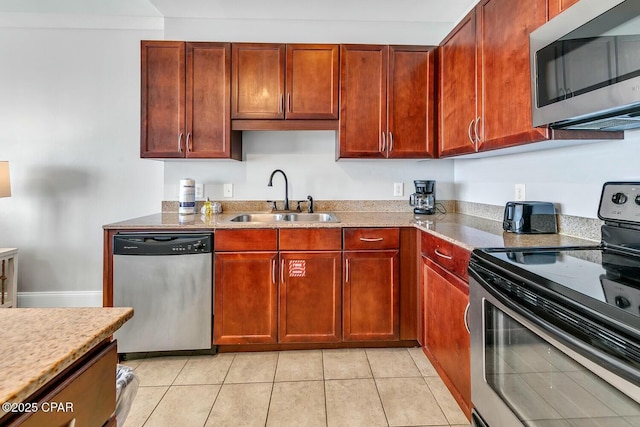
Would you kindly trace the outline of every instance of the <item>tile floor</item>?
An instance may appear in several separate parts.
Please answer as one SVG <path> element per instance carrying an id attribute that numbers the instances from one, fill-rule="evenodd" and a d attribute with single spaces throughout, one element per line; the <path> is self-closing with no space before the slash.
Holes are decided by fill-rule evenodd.
<path id="1" fill-rule="evenodd" d="M 187 356 L 159 357 L 131 360 L 123 363 L 135 369 L 140 380 L 140 386 L 124 427 L 151 426 L 305 426 L 470 426 L 468 421 L 427 359 L 419 348 L 406 349 L 350 349 L 218 354 L 214 356 Z"/>

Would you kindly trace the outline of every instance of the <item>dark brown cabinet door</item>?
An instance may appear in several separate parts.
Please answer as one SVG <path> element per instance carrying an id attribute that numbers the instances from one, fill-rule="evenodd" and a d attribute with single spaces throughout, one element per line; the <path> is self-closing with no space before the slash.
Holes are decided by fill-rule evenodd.
<path id="1" fill-rule="evenodd" d="M 215 273 L 214 344 L 238 344 L 277 343 L 277 252 L 228 252 L 230 253 L 215 253 Z"/>
<path id="2" fill-rule="evenodd" d="M 479 150 L 499 148 L 547 139 L 546 129 L 532 127 L 530 81 L 529 33 L 547 21 L 547 0 L 516 1 L 510 0 L 482 0 L 476 8 L 478 51 L 478 100 L 480 120 L 477 124 L 479 143 Z"/>
<path id="3" fill-rule="evenodd" d="M 279 342 L 285 343 L 298 342 L 341 342 L 341 252 L 280 252 L 280 275 L 279 294 L 280 302 L 279 325 Z"/>
<path id="4" fill-rule="evenodd" d="M 227 43 L 186 43 L 186 50 L 187 59 L 186 68 L 186 157 L 197 158 L 238 158 L 242 155 L 238 146 L 239 134 L 231 131 L 230 112 L 231 45 Z"/>
<path id="5" fill-rule="evenodd" d="M 468 301 L 468 285 L 458 278 L 447 272 L 423 256 L 422 294 L 423 298 L 423 328 L 421 341 L 426 347 L 427 351 L 435 360 L 434 365 L 443 378 L 445 383 L 468 416 L 471 408 L 470 373 L 470 337 L 465 325 L 464 317 Z"/>
<path id="6" fill-rule="evenodd" d="M 286 119 L 338 119 L 339 45 L 315 45 L 287 44 L 286 49 Z"/>
<path id="7" fill-rule="evenodd" d="M 232 119 L 284 119 L 285 68 L 285 44 L 267 44 L 233 43 L 232 48 Z"/>
<path id="8" fill-rule="evenodd" d="M 185 43 L 181 42 L 151 41 L 142 41 L 141 46 L 141 157 L 155 158 L 153 157 L 167 158 L 184 157 L 184 149 L 186 140 L 185 121 Z"/>
<path id="9" fill-rule="evenodd" d="M 344 258 L 343 337 L 345 341 L 390 341 L 399 339 L 399 281 L 398 251 L 344 251 Z"/>
<path id="10" fill-rule="evenodd" d="M 344 158 L 384 158 L 386 154 L 387 94 L 388 46 L 374 45 L 342 45 L 340 55 L 340 101 L 339 148 L 336 156 Z"/>
<path id="11" fill-rule="evenodd" d="M 578 0 L 548 0 L 549 4 L 549 19 L 553 18 L 574 4 L 578 2 Z"/>
<path id="12" fill-rule="evenodd" d="M 434 65 L 435 49 L 426 47 L 410 46 L 390 46 L 389 51 L 388 111 L 387 155 L 391 158 L 417 158 L 434 157 L 435 125 L 434 91 L 435 87 L 434 74 Z"/>
<path id="13" fill-rule="evenodd" d="M 476 110 L 476 29 L 475 10 L 467 15 L 442 44 L 439 50 L 439 146 L 438 151 L 439 157 L 475 152 L 475 124 L 478 117 Z"/>

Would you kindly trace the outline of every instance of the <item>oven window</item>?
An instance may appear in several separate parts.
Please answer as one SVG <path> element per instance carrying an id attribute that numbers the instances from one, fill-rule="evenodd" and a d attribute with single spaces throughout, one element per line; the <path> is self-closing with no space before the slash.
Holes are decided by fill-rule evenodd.
<path id="1" fill-rule="evenodd" d="M 507 315 L 485 300 L 484 309 L 485 323 L 485 379 L 490 386 L 526 426 L 564 427 L 579 426 L 640 426 L 640 404 L 633 400 Z"/>

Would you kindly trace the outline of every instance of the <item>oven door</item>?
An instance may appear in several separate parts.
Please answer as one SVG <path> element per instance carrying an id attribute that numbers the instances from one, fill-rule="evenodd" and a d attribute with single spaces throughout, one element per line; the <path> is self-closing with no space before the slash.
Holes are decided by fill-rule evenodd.
<path id="1" fill-rule="evenodd" d="M 603 425 L 627 426 L 640 425 L 640 389 L 638 372 L 632 367 L 621 367 L 631 375 L 620 375 L 607 368 L 620 363 L 595 348 L 580 349 L 576 339 L 560 329 L 524 309 L 470 268 L 470 305 L 472 401 L 474 406 L 474 425 L 485 425 L 493 427 L 510 426 L 558 426 Z M 509 279 L 499 277 L 503 284 Z"/>

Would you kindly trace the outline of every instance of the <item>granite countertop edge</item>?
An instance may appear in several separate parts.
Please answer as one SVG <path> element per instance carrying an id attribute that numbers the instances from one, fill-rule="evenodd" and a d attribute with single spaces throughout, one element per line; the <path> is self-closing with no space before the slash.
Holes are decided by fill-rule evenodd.
<path id="1" fill-rule="evenodd" d="M 202 215 L 182 216 L 175 212 L 164 212 L 104 225 L 103 230 L 132 231 L 138 230 L 195 231 L 212 231 L 224 229 L 273 228 L 337 228 L 360 227 L 414 227 L 470 250 L 477 248 L 496 247 L 585 246 L 592 246 L 598 243 L 597 241 L 560 234 L 550 234 L 524 235 L 505 232 L 500 221 L 459 213 L 452 213 L 416 216 L 411 212 L 332 211 L 341 222 L 334 223 L 308 223 L 304 222 L 290 223 L 238 223 L 229 221 L 234 217 L 240 214 L 240 212 L 227 212 L 206 217 Z M 244 213 L 265 213 L 263 212 L 241 212 Z"/>
<path id="2" fill-rule="evenodd" d="M 125 307 L 119 308 L 89 307 L 85 308 L 12 308 L 4 310 L 0 313 L 0 340 L 2 344 L 0 363 L 0 371 L 4 373 L 0 381 L 0 403 L 10 402 L 17 403 L 26 401 L 29 397 L 96 346 L 108 338 L 128 320 L 133 316 L 133 309 Z M 5 411 L 0 411 L 0 418 L 5 415 Z"/>

